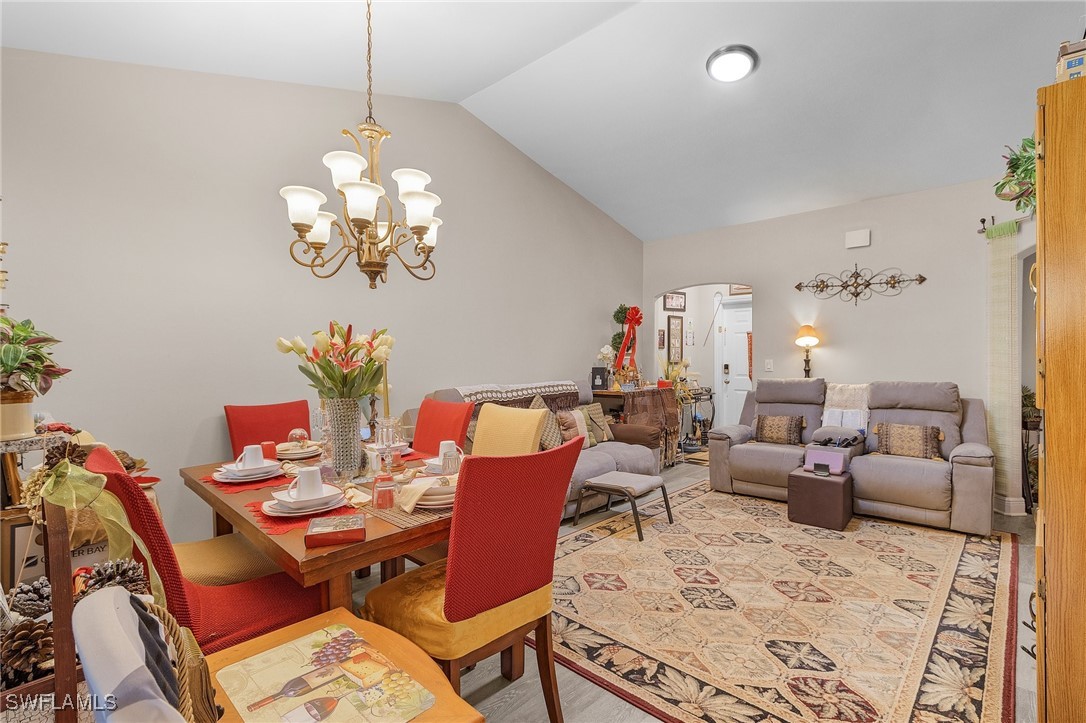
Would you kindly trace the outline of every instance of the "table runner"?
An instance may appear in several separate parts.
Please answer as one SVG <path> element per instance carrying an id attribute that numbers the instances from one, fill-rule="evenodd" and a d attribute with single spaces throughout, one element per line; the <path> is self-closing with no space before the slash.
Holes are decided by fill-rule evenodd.
<path id="1" fill-rule="evenodd" d="M 269 516 L 262 512 L 261 507 L 264 501 L 254 501 L 246 504 L 258 526 L 268 535 L 277 535 L 284 534 L 293 530 L 307 528 L 311 519 L 318 517 L 328 517 L 355 514 L 359 511 L 349 504 L 329 511 L 325 511 L 303 516 L 282 518 Z"/>
<path id="2" fill-rule="evenodd" d="M 214 480 L 210 475 L 200 478 L 201 481 L 215 486 L 227 494 L 234 494 L 246 491 L 251 491 L 288 484 L 293 479 L 285 475 L 281 475 L 268 479 L 244 483 L 224 483 Z"/>
<path id="3" fill-rule="evenodd" d="M 452 507 L 434 510 L 417 508 L 411 513 L 407 513 L 398 508 L 386 509 L 375 509 L 371 505 L 367 505 L 362 508 L 366 514 L 371 514 L 402 529 L 407 529 L 443 519 L 452 515 Z"/>

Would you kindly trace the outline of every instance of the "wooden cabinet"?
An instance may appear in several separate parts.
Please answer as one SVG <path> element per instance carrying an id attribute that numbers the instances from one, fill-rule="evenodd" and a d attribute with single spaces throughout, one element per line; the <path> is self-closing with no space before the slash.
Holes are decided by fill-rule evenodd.
<path id="1" fill-rule="evenodd" d="M 1038 90 L 1037 141 L 1037 262 L 1038 266 L 1037 335 L 1037 401 L 1045 413 L 1045 438 L 1039 461 L 1039 501 L 1036 515 L 1038 712 L 1040 721 L 1074 721 L 1086 718 L 1086 598 L 1082 587 L 1086 576 L 1086 392 L 1086 77 L 1046 87 Z"/>

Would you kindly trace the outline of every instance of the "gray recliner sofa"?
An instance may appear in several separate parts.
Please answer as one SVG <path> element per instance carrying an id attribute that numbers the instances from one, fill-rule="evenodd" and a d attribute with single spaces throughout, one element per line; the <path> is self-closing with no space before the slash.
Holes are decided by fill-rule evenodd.
<path id="1" fill-rule="evenodd" d="M 983 400 L 961 398 L 956 383 L 872 382 L 868 402 L 870 414 L 865 445 L 853 451 L 849 469 L 853 477 L 853 512 L 982 535 L 990 535 L 994 486 L 994 454 L 988 446 L 987 427 Z M 820 437 L 817 421 L 812 430 L 812 417 L 820 420 L 826 385 L 823 380 L 761 380 L 753 395 L 749 395 L 738 425 L 720 427 L 710 431 L 710 479 L 714 490 L 787 500 L 787 474 L 803 463 L 804 447 L 751 442 L 755 414 L 802 414 L 808 423 L 802 434 L 805 444 Z M 878 427 L 883 422 L 940 427 L 944 437 L 940 442 L 940 460 L 878 454 Z M 837 428 L 826 431 L 837 436 Z"/>

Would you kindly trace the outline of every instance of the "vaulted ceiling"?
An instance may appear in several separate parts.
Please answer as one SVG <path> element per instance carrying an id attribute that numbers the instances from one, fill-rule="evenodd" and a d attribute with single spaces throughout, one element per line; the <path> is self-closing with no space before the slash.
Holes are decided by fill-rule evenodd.
<path id="1" fill-rule="evenodd" d="M 375 6 L 375 92 L 457 102 L 645 241 L 1000 174 L 1002 147 L 1031 132 L 1036 87 L 1052 82 L 1058 41 L 1082 37 L 1082 2 L 457 2 L 378 2 Z M 341 88 L 364 88 L 364 7 L 363 3 L 3 2 L 3 45 L 84 57 Z M 735 42 L 753 46 L 762 58 L 756 74 L 736 84 L 721 84 L 708 79 L 703 66 L 712 50 Z"/>

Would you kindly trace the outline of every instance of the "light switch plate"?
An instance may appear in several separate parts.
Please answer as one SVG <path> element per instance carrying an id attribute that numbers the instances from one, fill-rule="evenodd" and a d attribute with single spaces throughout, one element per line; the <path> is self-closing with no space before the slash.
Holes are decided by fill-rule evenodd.
<path id="1" fill-rule="evenodd" d="M 774 363 L 772 359 L 765 359 L 764 364 L 764 371 L 769 372 L 774 372 Z"/>

